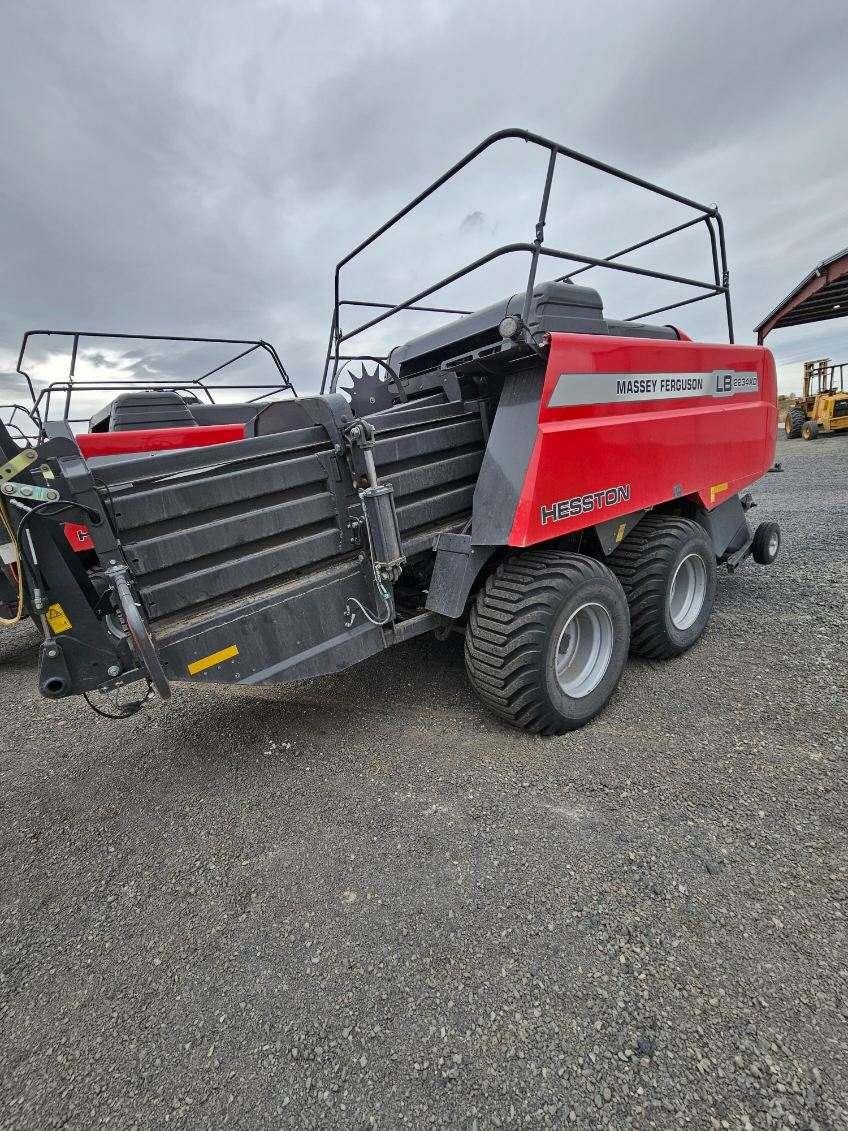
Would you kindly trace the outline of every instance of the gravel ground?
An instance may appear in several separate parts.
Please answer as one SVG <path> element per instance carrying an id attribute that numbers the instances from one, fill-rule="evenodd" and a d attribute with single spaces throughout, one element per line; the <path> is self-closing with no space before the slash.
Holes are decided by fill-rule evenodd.
<path id="1" fill-rule="evenodd" d="M 722 576 L 715 615 L 703 640 L 687 656 L 663 666 L 631 662 L 611 707 L 592 726 L 573 736 L 541 740 L 504 729 L 478 706 L 465 681 L 457 642 L 417 641 L 337 677 L 276 689 L 199 688 L 126 723 L 106 723 L 75 702 L 45 703 L 34 694 L 32 635 L 2 634 L 0 676 L 6 704 L 0 760 L 2 939 L 0 998 L 0 1118 L 5 1128 L 350 1126 L 808 1128 L 848 1128 L 848 1010 L 846 762 L 848 535 L 848 444 L 834 439 L 778 445 L 787 473 L 765 477 L 755 518 L 779 520 L 786 542 L 777 566 Z"/>

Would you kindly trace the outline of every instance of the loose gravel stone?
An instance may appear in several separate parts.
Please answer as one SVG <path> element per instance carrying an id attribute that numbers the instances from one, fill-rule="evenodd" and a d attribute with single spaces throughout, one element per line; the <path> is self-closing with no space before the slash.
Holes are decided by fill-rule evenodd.
<path id="1" fill-rule="evenodd" d="M 821 1128 L 848 1127 L 848 845 L 846 749 L 848 545 L 845 440 L 778 443 L 786 473 L 765 476 L 751 519 L 781 522 L 785 548 L 772 570 L 748 564 L 720 581 L 716 610 L 704 639 L 670 664 L 630 663 L 610 708 L 583 732 L 546 740 L 506 730 L 480 707 L 465 681 L 458 641 L 417 640 L 336 677 L 280 688 L 176 688 L 172 701 L 121 724 L 98 720 L 80 702 L 44 702 L 34 688 L 35 637 L 27 629 L 0 634 L 0 676 L 6 705 L 0 766 L 0 1125 L 6 1129 L 121 1127 L 223 1128 L 336 1127 Z"/>

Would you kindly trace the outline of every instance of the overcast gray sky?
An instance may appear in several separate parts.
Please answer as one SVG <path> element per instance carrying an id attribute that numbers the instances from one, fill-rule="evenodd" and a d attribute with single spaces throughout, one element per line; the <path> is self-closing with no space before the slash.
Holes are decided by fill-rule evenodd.
<path id="1" fill-rule="evenodd" d="M 300 389 L 316 388 L 329 324 L 333 265 L 341 255 L 483 136 L 506 125 L 524 126 L 722 209 L 727 229 L 738 340 L 753 341 L 752 327 L 816 262 L 848 244 L 848 148 L 846 144 L 848 5 L 842 0 L 723 2 L 697 0 L 446 2 L 145 2 L 7 3 L 0 6 L 0 161 L 0 370 L 11 370 L 22 330 L 35 326 L 263 337 L 277 345 Z M 349 293 L 395 301 L 498 243 L 530 237 L 544 164 L 512 142 L 351 273 Z M 600 255 L 682 217 L 584 172 L 562 169 L 555 190 L 551 243 Z M 778 360 L 848 356 L 848 320 L 770 338 Z M 480 305 L 520 287 L 526 264 L 513 260 L 443 298 Z M 593 273 L 610 315 L 627 315 L 667 298 Z M 692 275 L 706 270 L 702 247 L 685 239 L 641 260 Z M 718 303 L 677 312 L 679 325 L 709 339 L 723 333 Z M 421 328 L 414 320 L 362 342 L 376 349 Z M 85 362 L 132 369 L 139 361 L 106 350 Z M 64 365 L 55 348 L 35 368 L 40 376 L 58 375 Z"/>

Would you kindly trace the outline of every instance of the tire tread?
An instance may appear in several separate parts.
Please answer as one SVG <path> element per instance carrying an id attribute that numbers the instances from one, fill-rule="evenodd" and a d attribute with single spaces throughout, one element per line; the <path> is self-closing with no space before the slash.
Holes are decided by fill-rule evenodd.
<path id="1" fill-rule="evenodd" d="M 660 514 L 647 514 L 609 558 L 610 566 L 622 584 L 630 606 L 631 626 L 631 652 L 646 659 L 657 660 L 668 659 L 681 651 L 670 643 L 664 629 L 664 598 L 669 567 L 682 542 L 695 535 L 704 536 L 704 528 L 693 520 Z"/>
<path id="2" fill-rule="evenodd" d="M 603 563 L 582 555 L 534 549 L 507 559 L 487 578 L 471 610 L 465 636 L 465 662 L 470 682 L 483 702 L 504 721 L 531 732 L 545 735 L 562 732 L 564 718 L 551 707 L 539 689 L 543 681 L 548 626 L 575 585 L 590 578 L 610 579 L 610 570 Z"/>

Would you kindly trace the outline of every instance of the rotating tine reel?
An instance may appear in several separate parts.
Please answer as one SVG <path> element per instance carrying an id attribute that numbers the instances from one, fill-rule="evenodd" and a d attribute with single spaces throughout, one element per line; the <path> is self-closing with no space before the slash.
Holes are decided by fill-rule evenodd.
<path id="1" fill-rule="evenodd" d="M 346 378 L 352 383 L 348 386 L 340 386 L 339 391 L 346 396 L 355 415 L 361 417 L 381 411 L 407 400 L 406 393 L 398 376 L 384 363 L 377 362 L 371 372 L 362 361 L 358 375 L 350 365 L 340 374 L 340 378 Z"/>

